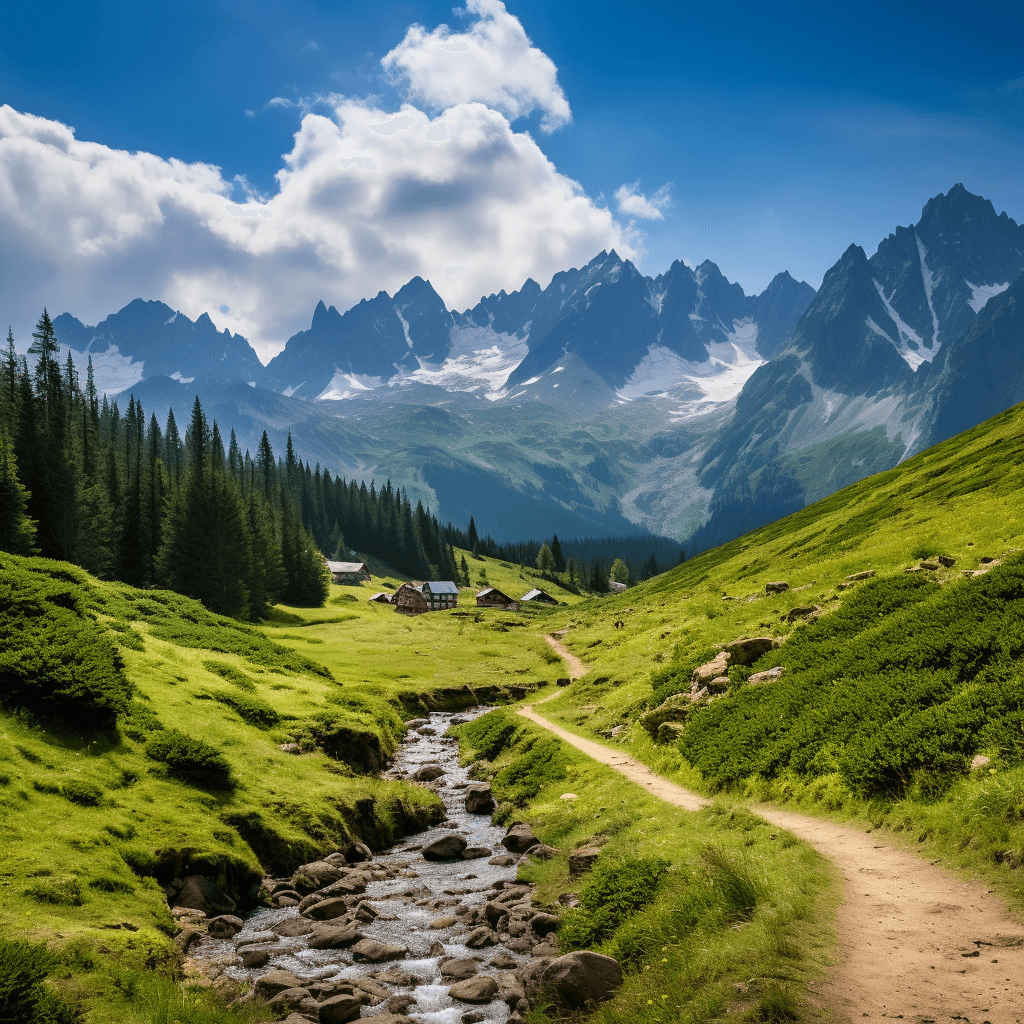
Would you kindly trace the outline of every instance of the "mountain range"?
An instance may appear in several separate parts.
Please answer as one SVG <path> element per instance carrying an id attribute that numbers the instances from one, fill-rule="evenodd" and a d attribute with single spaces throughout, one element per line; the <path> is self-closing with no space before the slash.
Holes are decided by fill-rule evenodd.
<path id="1" fill-rule="evenodd" d="M 264 428 L 279 452 L 289 429 L 298 455 L 350 477 L 389 477 L 454 522 L 473 516 L 496 537 L 622 533 L 644 529 L 706 547 L 802 506 L 964 429 L 1024 398 L 1024 334 L 1019 303 L 1024 260 L 1024 228 L 960 184 L 927 202 L 917 224 L 896 228 L 870 256 L 852 244 L 825 275 L 819 292 L 782 271 L 761 295 L 748 296 L 709 260 L 694 268 L 679 261 L 653 279 L 613 252 L 602 252 L 584 267 L 557 273 L 545 289 L 530 279 L 516 292 L 486 295 L 470 310 L 450 311 L 428 281 L 416 277 L 390 297 L 385 291 L 343 312 L 320 301 L 309 324 L 264 368 L 244 337 L 217 330 L 206 313 L 194 322 L 159 302 L 134 301 L 93 328 L 65 313 L 53 321 L 59 342 L 92 358 L 98 386 L 110 393 L 135 393 L 148 411 L 184 413 L 197 393 L 211 416 L 253 451 Z"/>

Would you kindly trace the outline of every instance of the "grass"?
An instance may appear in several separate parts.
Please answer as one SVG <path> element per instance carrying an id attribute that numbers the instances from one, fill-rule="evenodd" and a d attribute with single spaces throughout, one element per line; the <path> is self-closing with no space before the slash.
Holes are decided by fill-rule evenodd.
<path id="1" fill-rule="evenodd" d="M 553 614 L 552 628 L 569 628 L 563 642 L 590 667 L 590 672 L 543 706 L 545 715 L 585 735 L 602 737 L 621 724 L 617 739 L 627 751 L 678 783 L 709 793 L 717 791 L 797 803 L 806 810 L 888 826 L 953 867 L 958 865 L 995 885 L 1019 909 L 1024 908 L 1020 866 L 1024 858 L 1024 824 L 1017 799 L 1024 782 L 1017 642 L 1022 590 L 1014 580 L 1013 553 L 1024 547 L 1024 519 L 1019 515 L 1018 496 L 1024 486 L 1024 407 L 1018 406 L 927 452 L 621 594 Z M 754 666 L 790 665 L 790 675 L 755 692 L 743 687 L 748 670 L 731 670 L 731 691 L 688 718 L 682 744 L 656 744 L 637 721 L 673 693 L 689 690 L 690 673 L 734 638 L 768 635 L 784 645 Z M 877 627 L 833 633 L 874 599 Z M 836 722 L 874 721 L 885 706 L 888 724 L 842 737 Z M 766 739 L 742 724 L 770 707 L 777 727 Z M 916 574 L 904 573 L 924 558 L 941 554 L 957 559 L 953 566 Z M 819 606 L 822 617 L 805 624 L 788 622 L 787 613 L 796 606 Z M 976 580 L 967 575 L 989 565 L 989 559 L 1008 559 L 1007 564 Z M 976 753 L 993 759 L 982 771 L 965 771 Z M 873 569 L 877 579 L 849 584 L 846 576 Z M 789 591 L 768 596 L 766 582 L 788 581 Z M 921 756 L 893 763 L 893 756 L 917 749 Z M 608 629 L 611 619 L 622 619 L 625 629 Z"/>
<path id="2" fill-rule="evenodd" d="M 808 982 L 821 976 L 829 962 L 832 941 L 831 868 L 815 851 L 742 809 L 719 803 L 695 814 L 667 805 L 615 773 L 510 712 L 499 710 L 458 729 L 464 757 L 472 760 L 489 753 L 487 772 L 506 816 L 527 817 L 541 840 L 559 850 L 554 859 L 521 868 L 521 876 L 539 884 L 535 902 L 557 908 L 564 893 L 577 893 L 580 909 L 564 911 L 558 949 L 591 948 L 621 960 L 627 980 L 612 1001 L 599 1007 L 589 1019 L 610 1024 L 714 1021 L 729 1011 L 737 1021 L 769 1020 L 779 1005 L 799 1006 Z M 602 850 L 593 873 L 572 877 L 567 855 L 575 849 L 596 842 Z M 533 798 L 526 809 L 511 810 L 519 791 L 505 782 L 513 765 L 532 780 Z M 562 768 L 554 774 L 530 754 L 542 744 L 552 744 Z M 546 1012 L 537 1011 L 532 1020 L 548 1020 Z"/>

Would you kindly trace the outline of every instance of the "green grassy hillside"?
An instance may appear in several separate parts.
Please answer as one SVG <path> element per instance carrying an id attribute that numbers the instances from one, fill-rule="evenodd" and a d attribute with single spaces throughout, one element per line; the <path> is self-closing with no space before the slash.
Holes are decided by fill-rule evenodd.
<path id="1" fill-rule="evenodd" d="M 582 732 L 601 735 L 622 724 L 616 739 L 657 769 L 698 789 L 804 801 L 809 806 L 891 824 L 941 847 L 950 858 L 985 872 L 1019 900 L 1024 899 L 1019 869 L 1024 858 L 1024 600 L 1024 520 L 1019 503 L 1024 484 L 1024 407 L 1018 406 L 956 438 L 620 595 L 550 615 L 552 627 L 568 628 L 564 643 L 593 668 L 545 708 L 545 713 Z M 724 693 L 690 704 L 691 674 L 736 638 L 770 636 L 778 646 L 750 666 L 730 666 Z M 780 665 L 781 679 L 749 685 L 750 674 Z M 789 590 L 769 595 L 766 583 L 788 582 Z M 662 720 L 675 724 L 654 741 Z M 867 572 L 875 577 L 854 582 L 847 577 Z"/>

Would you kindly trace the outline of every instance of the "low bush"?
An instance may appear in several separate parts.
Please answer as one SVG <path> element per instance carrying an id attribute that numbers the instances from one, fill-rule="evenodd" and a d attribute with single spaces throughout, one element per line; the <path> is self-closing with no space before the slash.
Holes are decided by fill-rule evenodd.
<path id="1" fill-rule="evenodd" d="M 504 749 L 510 745 L 519 727 L 514 718 L 508 711 L 497 709 L 457 728 L 459 735 L 472 751 L 474 756 L 486 760 L 494 760 Z"/>
<path id="2" fill-rule="evenodd" d="M 521 807 L 537 796 L 543 788 L 566 777 L 568 761 L 563 746 L 557 739 L 546 739 L 529 740 L 522 754 L 496 773 L 493 782 L 497 796 Z"/>
<path id="3" fill-rule="evenodd" d="M 38 944 L 0 938 L 0 1024 L 71 1024 L 81 1018 L 77 1008 L 45 985 L 46 976 L 56 967 L 55 961 L 42 942 Z"/>
<path id="4" fill-rule="evenodd" d="M 177 730 L 169 729 L 157 733 L 148 740 L 145 747 L 147 756 L 165 765 L 169 774 L 179 779 L 203 788 L 218 789 L 230 789 L 235 785 L 229 761 L 219 750 L 202 740 L 187 735 Z"/>
<path id="5" fill-rule="evenodd" d="M 41 902 L 59 906 L 81 906 L 83 902 L 80 884 L 76 876 L 51 876 L 41 878 L 26 889 L 26 894 Z"/>
<path id="6" fill-rule="evenodd" d="M 201 698 L 208 698 L 224 704 L 233 710 L 245 721 L 260 728 L 266 729 L 271 728 L 279 723 L 281 719 L 280 714 L 270 705 L 256 696 L 246 692 L 218 691 L 197 695 Z"/>

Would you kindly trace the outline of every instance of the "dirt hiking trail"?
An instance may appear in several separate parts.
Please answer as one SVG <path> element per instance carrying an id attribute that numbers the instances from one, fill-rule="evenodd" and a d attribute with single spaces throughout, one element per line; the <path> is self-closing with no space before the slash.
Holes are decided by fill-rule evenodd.
<path id="1" fill-rule="evenodd" d="M 983 883 L 962 881 L 936 865 L 890 844 L 885 834 L 757 804 L 751 809 L 772 823 L 799 836 L 840 868 L 844 882 L 844 900 L 838 911 L 838 963 L 810 993 L 811 1008 L 821 1021 L 849 1024 L 900 1019 L 918 1024 L 1024 1024 L 1024 926 Z M 525 705 L 519 713 L 668 802 L 692 811 L 709 803 L 705 798 L 663 779 L 633 757 L 562 729 Z M 565 659 L 573 680 L 586 673 L 587 667 L 550 636 L 545 639 Z"/>

